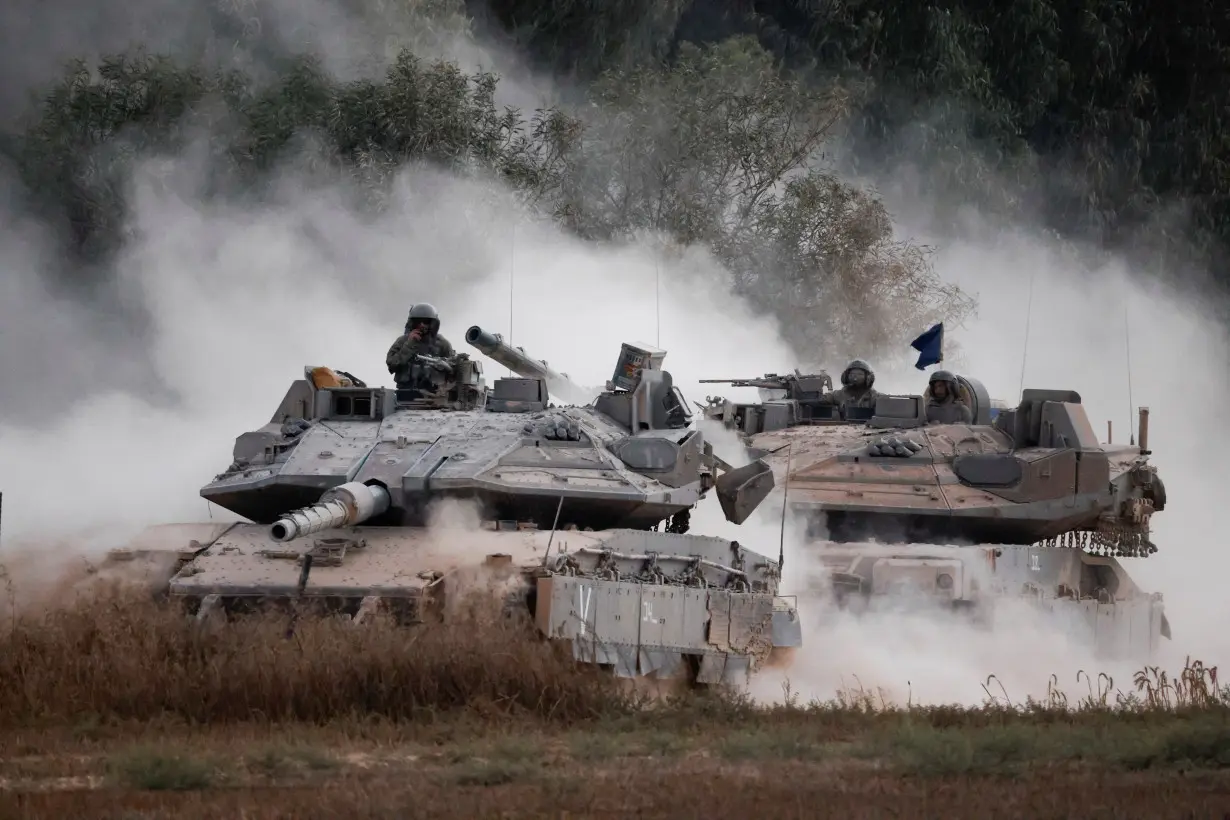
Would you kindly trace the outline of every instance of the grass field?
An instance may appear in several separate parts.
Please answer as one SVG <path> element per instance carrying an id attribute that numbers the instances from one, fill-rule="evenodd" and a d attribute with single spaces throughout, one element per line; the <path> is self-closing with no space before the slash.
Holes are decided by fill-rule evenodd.
<path id="1" fill-rule="evenodd" d="M 260 618 L 202 633 L 154 602 L 105 595 L 79 605 L 6 617 L 0 643 L 0 815 L 27 817 L 616 817 L 1222 817 L 1230 814 L 1230 704 L 1213 671 L 1193 662 L 1173 677 L 1145 669 L 1125 692 L 1112 692 L 1094 677 L 1079 702 L 1013 703 L 990 682 L 985 707 L 905 707 L 881 702 L 873 692 L 845 692 L 833 702 L 761 707 L 733 695 L 695 694 L 649 699 L 479 611 L 454 626 L 406 631 L 375 624 L 359 629 L 337 622 L 300 622 L 289 637 L 286 618 Z"/>

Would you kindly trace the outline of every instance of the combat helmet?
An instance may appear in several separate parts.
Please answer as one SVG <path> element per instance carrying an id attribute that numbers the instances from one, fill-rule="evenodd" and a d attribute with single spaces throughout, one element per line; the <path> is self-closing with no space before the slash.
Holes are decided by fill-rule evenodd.
<path id="1" fill-rule="evenodd" d="M 936 370 L 930 376 L 928 382 L 928 390 L 933 396 L 932 385 L 938 382 L 945 382 L 948 386 L 948 393 L 951 398 L 956 399 L 960 397 L 960 387 L 954 374 L 946 370 Z"/>
<path id="2" fill-rule="evenodd" d="M 853 359 L 842 372 L 839 380 L 844 387 L 849 387 L 849 374 L 852 369 L 862 369 L 867 373 L 866 388 L 870 388 L 874 386 L 875 376 L 874 372 L 866 362 L 860 359 Z"/>
<path id="3" fill-rule="evenodd" d="M 407 331 L 411 330 L 417 321 L 428 321 L 428 332 L 433 335 L 437 334 L 440 326 L 440 321 L 438 311 L 429 303 L 419 303 L 412 306 L 409 312 L 406 324 Z"/>

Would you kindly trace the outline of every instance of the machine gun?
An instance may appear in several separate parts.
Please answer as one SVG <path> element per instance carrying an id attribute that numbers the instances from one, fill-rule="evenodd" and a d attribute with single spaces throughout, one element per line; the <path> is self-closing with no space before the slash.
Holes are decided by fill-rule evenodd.
<path id="1" fill-rule="evenodd" d="M 824 391 L 833 389 L 832 379 L 823 369 L 813 374 L 802 374 L 797 368 L 793 374 L 781 375 L 770 373 L 758 378 L 738 379 L 701 379 L 698 383 L 729 384 L 733 387 L 754 387 L 761 391 L 761 400 L 776 400 L 787 399 L 804 401 L 818 398 Z M 765 391 L 775 391 L 781 395 L 765 395 Z"/>
<path id="2" fill-rule="evenodd" d="M 448 376 L 453 375 L 455 369 L 452 363 L 446 359 L 426 354 L 416 354 L 414 361 L 422 366 L 436 370 Z"/>
<path id="3" fill-rule="evenodd" d="M 729 384 L 736 387 L 756 387 L 759 392 L 760 403 L 737 403 L 720 396 L 706 396 L 706 404 L 695 403 L 705 418 L 742 431 L 746 434 L 767 429 L 775 429 L 800 423 L 807 423 L 814 419 L 832 420 L 834 408 L 825 401 L 826 394 L 832 392 L 834 382 L 825 370 L 803 375 L 797 368 L 793 374 L 780 375 L 771 373 L 759 378 L 733 379 L 701 379 L 699 383 L 718 384 Z"/>
<path id="4" fill-rule="evenodd" d="M 408 379 L 398 379 L 403 384 L 407 382 L 411 385 L 397 389 L 397 401 L 400 406 L 424 408 L 449 408 L 459 410 L 467 410 L 482 406 L 486 395 L 486 387 L 480 363 L 470 359 L 466 353 L 459 352 L 448 358 L 419 353 L 415 355 L 405 368 Z"/>

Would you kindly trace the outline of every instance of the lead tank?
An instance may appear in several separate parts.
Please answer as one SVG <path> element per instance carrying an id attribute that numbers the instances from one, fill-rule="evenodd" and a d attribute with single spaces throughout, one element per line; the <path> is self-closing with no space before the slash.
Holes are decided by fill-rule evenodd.
<path id="1" fill-rule="evenodd" d="M 237 436 L 230 465 L 200 490 L 201 496 L 248 521 L 155 527 L 115 559 L 170 552 L 178 559 L 166 590 L 202 619 L 279 601 L 343 612 L 358 621 L 386 609 L 408 624 L 447 618 L 449 600 L 482 578 L 516 582 L 508 603 L 528 613 L 542 636 L 571 643 L 576 659 L 609 666 L 622 676 L 685 677 L 702 684 L 739 683 L 767 661 L 774 648 L 801 645 L 800 621 L 792 601 L 777 594 L 780 562 L 731 540 L 688 534 L 690 509 L 714 489 L 728 521 L 741 524 L 773 488 L 773 473 L 763 460 L 733 470 L 713 453 L 662 363 L 665 351 L 625 344 L 608 388 L 586 404 L 556 405 L 553 394 L 584 398 L 584 388 L 476 325 L 464 334 L 468 344 L 520 375 L 496 380 L 488 390 L 480 362 L 462 351 L 447 359 L 419 356 L 420 389 L 372 388 L 346 372 L 311 366 L 293 383 L 265 426 Z M 433 514 L 451 501 L 477 512 L 478 526 L 433 524 Z"/>
<path id="2" fill-rule="evenodd" d="M 801 518 L 839 605 L 861 609 L 873 602 L 920 595 L 964 608 L 989 621 L 996 601 L 1024 597 L 1049 612 L 1069 631 L 1107 655 L 1150 654 L 1170 632 L 1160 595 L 1144 593 L 1130 578 L 1121 561 L 1142 559 L 1158 550 L 1149 537 L 1151 517 L 1166 507 L 1165 485 L 1148 458 L 1148 408 L 1140 408 L 1139 444 L 1100 443 L 1076 390 L 1025 389 L 1014 409 L 991 399 L 981 381 L 958 375 L 960 396 L 972 410 L 972 424 L 927 424 L 927 395 L 880 395 L 874 409 L 841 412 L 826 398 L 833 385 L 828 373 L 797 373 L 739 380 L 705 380 L 759 388 L 765 401 L 742 404 L 711 396 L 702 408 L 706 418 L 739 432 L 753 457 L 768 460 L 790 510 Z"/>

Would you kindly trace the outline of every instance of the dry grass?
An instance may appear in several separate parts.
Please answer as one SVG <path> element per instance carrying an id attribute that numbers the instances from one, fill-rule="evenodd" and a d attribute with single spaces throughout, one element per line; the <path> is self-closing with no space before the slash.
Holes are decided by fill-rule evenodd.
<path id="1" fill-rule="evenodd" d="M 574 663 L 566 649 L 538 641 L 524 624 L 501 618 L 497 605 L 471 605 L 449 625 L 407 629 L 379 621 L 357 628 L 344 619 L 302 619 L 291 632 L 286 615 L 249 616 L 207 630 L 196 626 L 175 607 L 116 587 L 64 606 L 11 614 L 0 629 L 0 728 L 100 725 L 129 721 L 176 721 L 190 724 L 332 722 L 353 719 L 424 723 L 460 716 L 481 722 L 531 718 L 560 725 L 599 721 L 608 726 L 651 720 L 661 730 L 676 731 L 704 722 L 752 719 L 761 727 L 789 726 L 801 717 L 836 731 L 897 724 L 904 719 L 936 728 L 1067 723 L 1078 713 L 1081 721 L 1172 719 L 1173 715 L 1230 713 L 1230 698 L 1217 679 L 1217 670 L 1192 661 L 1173 678 L 1157 668 L 1142 669 L 1126 693 L 1106 677 L 1084 678 L 1089 693 L 1072 703 L 1055 685 L 1047 701 L 1015 703 L 992 676 L 985 682 L 986 702 L 982 707 L 893 705 L 862 689 L 842 692 L 833 702 L 801 704 L 787 693 L 787 704 L 763 708 L 736 694 L 692 692 L 649 698 L 593 667 Z M 654 703 L 652 718 L 642 713 Z"/>
<path id="2" fill-rule="evenodd" d="M 1071 703 L 1056 688 L 1047 702 L 1014 703 L 992 677 L 983 707 L 897 707 L 864 690 L 845 692 L 833 702 L 761 707 L 735 695 L 694 693 L 649 703 L 480 607 L 452 626 L 406 630 L 379 623 L 357 628 L 340 621 L 300 621 L 290 638 L 284 616 L 257 617 L 201 632 L 169 606 L 111 592 L 64 608 L 12 615 L 0 635 L 0 817 L 328 817 L 627 816 L 813 816 L 817 805 L 838 816 L 1067 817 L 1077 804 L 1083 817 L 1219 816 L 1230 810 L 1230 707 L 1213 670 L 1194 662 L 1174 677 L 1146 668 L 1125 693 L 1107 679 L 1085 679 L 1087 695 Z"/>
<path id="3" fill-rule="evenodd" d="M 429 629 L 402 629 L 379 622 L 358 629 L 343 619 L 300 620 L 288 637 L 288 618 L 275 615 L 247 617 L 214 629 L 200 630 L 171 605 L 113 592 L 68 607 L 16 616 L 0 638 L 0 727 L 43 722 L 146 719 L 169 715 L 194 723 L 250 721 L 325 721 L 358 714 L 406 721 L 455 710 L 494 715 L 529 713 L 551 720 L 575 720 L 602 714 L 621 701 L 610 681 L 544 643 L 528 639 L 523 627 L 477 609 L 452 625 Z"/>

